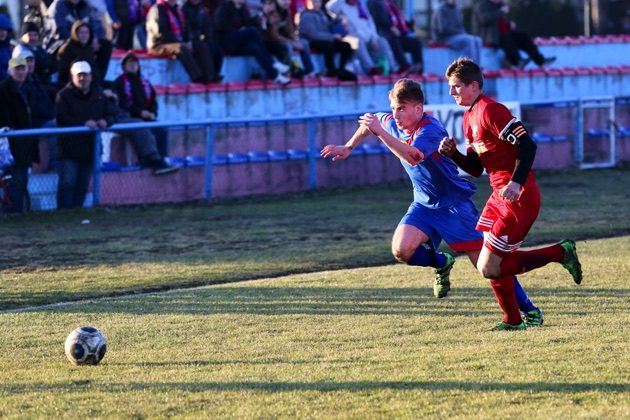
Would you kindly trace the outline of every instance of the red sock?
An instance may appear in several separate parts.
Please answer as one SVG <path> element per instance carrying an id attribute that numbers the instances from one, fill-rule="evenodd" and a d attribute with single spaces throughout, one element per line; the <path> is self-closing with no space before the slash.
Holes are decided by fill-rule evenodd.
<path id="1" fill-rule="evenodd" d="M 502 275 L 507 276 L 524 273 L 543 266 L 551 262 L 562 262 L 564 255 L 564 249 L 558 244 L 550 246 L 526 251 L 516 251 L 505 256 L 502 261 L 500 266 Z"/>
<path id="2" fill-rule="evenodd" d="M 491 287 L 496 297 L 498 303 L 504 314 L 503 322 L 513 325 L 521 324 L 522 320 L 516 297 L 514 290 L 514 278 L 511 276 L 505 276 L 498 279 L 491 279 L 490 282 Z"/>

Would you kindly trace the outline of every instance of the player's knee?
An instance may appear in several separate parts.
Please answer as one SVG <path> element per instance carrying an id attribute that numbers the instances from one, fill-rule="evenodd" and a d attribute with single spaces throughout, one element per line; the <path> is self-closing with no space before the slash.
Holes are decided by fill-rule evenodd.
<path id="1" fill-rule="evenodd" d="M 489 279 L 494 279 L 500 277 L 500 270 L 497 268 L 487 264 L 478 264 L 477 268 L 480 273 L 484 278 Z"/>
<path id="2" fill-rule="evenodd" d="M 399 262 L 403 263 L 407 263 L 413 254 L 407 251 L 406 251 L 399 247 L 392 247 L 392 253 L 395 259 Z"/>

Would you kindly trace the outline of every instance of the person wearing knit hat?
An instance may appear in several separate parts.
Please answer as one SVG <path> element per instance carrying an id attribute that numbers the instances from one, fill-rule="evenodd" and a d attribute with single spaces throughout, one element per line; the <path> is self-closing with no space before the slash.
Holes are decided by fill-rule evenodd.
<path id="1" fill-rule="evenodd" d="M 30 32 L 36 32 L 39 34 L 40 30 L 39 26 L 34 22 L 24 22 L 21 28 L 21 34 L 19 35 L 23 36 L 29 33 Z"/>
<path id="2" fill-rule="evenodd" d="M 21 31 L 20 44 L 17 46 L 22 46 L 31 50 L 34 56 L 36 65 L 35 68 L 35 74 L 39 77 L 40 81 L 46 85 L 51 85 L 51 75 L 57 71 L 57 62 L 54 57 L 49 54 L 42 46 L 40 40 L 40 27 L 34 22 L 25 22 L 22 26 Z"/>

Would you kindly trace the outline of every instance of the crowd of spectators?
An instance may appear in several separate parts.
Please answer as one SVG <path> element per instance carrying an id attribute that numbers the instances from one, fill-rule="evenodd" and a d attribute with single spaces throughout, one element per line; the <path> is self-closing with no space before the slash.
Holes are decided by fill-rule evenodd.
<path id="1" fill-rule="evenodd" d="M 260 78 L 287 85 L 294 78 L 324 76 L 353 81 L 360 74 L 375 75 L 393 73 L 404 75 L 424 72 L 422 42 L 394 0 L 26 0 L 23 23 L 17 32 L 8 16 L 0 14 L 0 75 L 4 104 L 12 109 L 3 112 L 1 128 L 35 128 L 73 125 L 106 128 L 115 122 L 154 121 L 158 114 L 155 89 L 142 75 L 138 58 L 128 53 L 122 61 L 121 75 L 115 80 L 106 80 L 113 47 L 127 51 L 139 49 L 180 60 L 192 82 L 221 83 L 221 69 L 224 55 L 252 55 L 263 70 Z M 507 7 L 499 0 L 476 0 L 473 7 L 473 22 L 478 31 L 475 35 L 466 32 L 455 0 L 444 0 L 433 16 L 434 39 L 479 62 L 482 41 L 504 49 L 509 64 L 520 68 L 530 59 L 542 67 L 552 61 L 554 57 L 543 57 L 527 34 L 517 30 L 507 16 Z M 82 142 L 62 136 L 48 139 L 50 159 L 49 170 L 57 170 L 61 178 L 59 202 L 60 207 L 78 205 L 87 189 L 84 170 L 91 163 L 92 151 L 75 146 Z M 172 171 L 166 162 L 168 140 L 166 130 L 142 130 L 124 134 L 130 139 L 141 165 L 160 175 Z M 24 165 L 29 166 L 38 156 L 23 152 L 13 139 L 10 144 L 16 158 L 15 177 L 22 191 L 25 187 Z M 312 52 L 323 55 L 325 68 L 316 73 Z M 519 49 L 525 51 L 529 58 L 521 58 Z M 101 105 L 97 113 L 91 113 L 97 103 Z M 27 148 L 28 140 L 21 140 L 22 148 Z"/>

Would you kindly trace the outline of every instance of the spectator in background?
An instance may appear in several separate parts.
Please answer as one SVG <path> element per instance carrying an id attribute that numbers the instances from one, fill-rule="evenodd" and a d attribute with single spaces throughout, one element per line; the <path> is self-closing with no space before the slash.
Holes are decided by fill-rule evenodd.
<path id="1" fill-rule="evenodd" d="M 110 13 L 116 48 L 124 50 L 129 50 L 133 48 L 134 36 L 137 37 L 141 49 L 146 49 L 146 41 L 147 37 L 145 27 L 147 14 L 154 1 L 150 0 L 111 0 L 112 4 L 113 14 Z"/>
<path id="2" fill-rule="evenodd" d="M 40 38 L 43 37 L 44 23 L 44 18 L 46 10 L 46 5 L 40 0 L 25 0 L 23 24 L 32 23 L 37 27 L 38 34 Z"/>
<path id="3" fill-rule="evenodd" d="M 11 53 L 12 47 L 11 43 L 12 25 L 11 21 L 8 16 L 0 13 L 0 80 L 4 80 L 9 75 L 7 73 L 9 61 L 11 57 Z"/>
<path id="4" fill-rule="evenodd" d="M 322 0 L 307 0 L 307 9 L 302 11 L 299 15 L 299 30 L 300 36 L 308 40 L 311 46 L 323 54 L 328 77 L 339 77 L 340 80 L 356 80 L 357 78 L 353 72 L 346 70 L 347 63 L 352 59 L 354 52 L 349 43 L 342 41 L 343 35 L 333 32 L 333 23 L 322 10 Z M 339 53 L 339 65 L 335 66 L 335 54 Z"/>
<path id="5" fill-rule="evenodd" d="M 0 83 L 0 127 L 8 127 L 15 130 L 32 128 L 31 110 L 22 89 L 28 73 L 26 60 L 19 56 L 8 60 L 8 77 Z M 10 149 L 14 159 L 14 165 L 11 169 L 12 183 L 9 192 L 10 203 L 3 203 L 3 211 L 17 213 L 29 210 L 25 205 L 27 199 L 28 171 L 33 162 L 39 162 L 38 146 L 37 139 L 33 137 L 13 137 L 9 139 Z"/>
<path id="6" fill-rule="evenodd" d="M 210 52 L 206 44 L 192 39 L 190 29 L 182 11 L 175 0 L 159 0 L 150 9 L 146 19 L 147 38 L 147 46 L 150 53 L 162 55 L 174 55 L 183 65 L 190 78 L 194 82 L 206 83 L 217 78 L 217 73 L 213 65 Z"/>
<path id="7" fill-rule="evenodd" d="M 214 38 L 212 18 L 205 8 L 202 4 L 202 0 L 186 0 L 182 8 L 187 24 L 189 25 L 193 42 L 202 43 L 206 45 L 211 57 L 211 61 L 214 71 L 214 76 L 210 82 L 218 82 L 222 79 L 219 75 L 222 66 L 223 56 L 220 47 Z"/>
<path id="8" fill-rule="evenodd" d="M 85 61 L 89 63 L 92 70 L 91 74 L 92 82 L 101 85 L 103 78 L 99 68 L 96 64 L 95 53 L 93 48 L 91 28 L 89 24 L 80 20 L 75 22 L 72 26 L 70 38 L 59 48 L 57 54 L 59 70 L 58 79 L 58 85 L 61 89 L 67 84 L 70 79 L 70 69 L 73 63 L 77 61 Z"/>
<path id="9" fill-rule="evenodd" d="M 13 51 L 13 57 L 21 57 L 26 60 L 27 66 L 27 76 L 22 88 L 23 92 L 31 111 L 32 128 L 45 128 L 56 127 L 55 115 L 54 98 L 57 92 L 51 85 L 43 83 L 36 72 L 38 65 L 37 58 L 29 48 L 22 45 L 17 45 Z M 56 161 L 56 136 L 42 136 L 40 140 L 45 141 L 46 145 L 41 157 L 47 159 L 49 169 L 53 169 Z"/>
<path id="10" fill-rule="evenodd" d="M 291 57 L 295 51 L 299 54 L 302 66 L 300 69 L 293 69 L 293 75 L 297 77 L 301 77 L 313 74 L 314 67 L 311 58 L 309 41 L 300 37 L 294 22 L 294 16 L 290 9 L 291 4 L 291 0 L 275 0 L 277 10 L 281 19 L 276 29 L 271 31 L 285 46 Z"/>
<path id="11" fill-rule="evenodd" d="M 464 27 L 462 11 L 456 6 L 456 0 L 441 0 L 441 3 L 432 16 L 432 37 L 433 41 L 447 45 L 461 56 L 465 56 L 471 58 L 475 63 L 480 63 L 482 47 L 483 43 L 480 37 L 473 35 L 467 33 Z"/>
<path id="12" fill-rule="evenodd" d="M 101 81 L 106 75 L 112 51 L 112 45 L 110 41 L 105 38 L 105 30 L 101 22 L 96 19 L 90 4 L 83 0 L 54 0 L 46 12 L 45 21 L 45 35 L 43 45 L 50 54 L 56 54 L 58 50 L 71 36 L 73 26 L 76 21 L 82 21 L 88 24 L 90 28 L 92 36 L 91 40 L 92 46 L 95 56 L 94 63 L 98 69 L 98 73 Z"/>
<path id="13" fill-rule="evenodd" d="M 136 55 L 130 52 L 123 57 L 121 64 L 124 72 L 114 81 L 113 87 L 118 99 L 120 108 L 125 111 L 133 118 L 149 122 L 156 121 L 158 113 L 158 104 L 156 100 L 156 94 L 154 89 L 150 82 L 141 75 L 140 63 Z M 168 155 L 168 130 L 165 128 L 152 128 L 151 131 L 154 135 L 156 140 L 157 151 L 159 155 L 164 156 Z"/>
<path id="14" fill-rule="evenodd" d="M 35 22 L 25 22 L 22 27 L 21 33 L 20 44 L 32 51 L 36 64 L 34 72 L 39 78 L 41 82 L 47 85 L 51 85 L 51 75 L 57 71 L 57 60 L 47 52 L 42 46 L 40 40 L 40 29 Z"/>
<path id="15" fill-rule="evenodd" d="M 370 13 L 375 23 L 379 35 L 387 39 L 395 58 L 399 64 L 398 72 L 405 74 L 414 73 L 421 74 L 423 71 L 422 41 L 414 35 L 412 30 L 408 27 L 403 15 L 394 0 L 368 0 L 367 4 Z M 411 64 L 404 53 L 409 53 L 413 59 Z"/>
<path id="16" fill-rule="evenodd" d="M 58 93 L 56 100 L 57 125 L 61 127 L 78 126 L 86 126 L 92 129 L 104 129 L 112 125 L 115 121 L 117 110 L 115 103 L 107 97 L 103 90 L 97 85 L 92 83 L 92 70 L 90 64 L 85 61 L 80 61 L 73 64 L 70 71 L 72 80 Z M 84 134 L 63 134 L 58 136 L 58 155 L 57 170 L 59 177 L 59 183 L 57 195 L 57 207 L 61 209 L 83 206 L 88 189 L 94 162 L 94 133 Z"/>
<path id="17" fill-rule="evenodd" d="M 226 53 L 239 55 L 252 55 L 265 72 L 267 78 L 284 85 L 290 83 L 290 79 L 282 74 L 289 70 L 289 66 L 279 62 L 274 61 L 263 40 L 254 18 L 250 17 L 244 0 L 224 0 L 215 11 L 213 17 L 216 40 L 223 48 Z"/>
<path id="18" fill-rule="evenodd" d="M 372 17 L 363 5 L 360 0 L 329 0 L 325 6 L 329 14 L 334 18 L 339 18 L 344 22 L 349 34 L 359 40 L 356 50 L 356 54 L 362 66 L 365 73 L 372 75 L 376 74 L 387 73 L 391 70 L 397 69 L 397 65 L 390 46 L 386 39 L 378 34 L 375 24 Z M 378 67 L 376 63 L 380 63 Z"/>
<path id="19" fill-rule="evenodd" d="M 530 35 L 524 32 L 516 30 L 516 24 L 507 17 L 509 10 L 509 6 L 500 0 L 479 0 L 473 5 L 472 16 L 472 21 L 473 33 L 480 36 L 485 43 L 501 48 L 504 52 L 508 63 L 513 67 L 519 68 L 523 68 L 532 60 L 540 67 L 550 64 L 556 60 L 556 57 L 544 57 L 534 43 Z M 518 50 L 522 50 L 527 54 L 529 58 L 523 59 Z"/>

